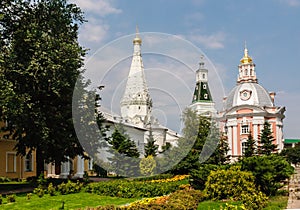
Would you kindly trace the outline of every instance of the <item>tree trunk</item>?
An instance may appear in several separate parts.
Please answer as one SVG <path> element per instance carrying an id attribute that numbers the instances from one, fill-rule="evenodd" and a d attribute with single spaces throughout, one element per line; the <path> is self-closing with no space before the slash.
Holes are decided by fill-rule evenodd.
<path id="1" fill-rule="evenodd" d="M 42 174 L 44 175 L 44 160 L 42 152 L 38 147 L 36 150 L 36 176 L 39 177 L 41 173 Z"/>

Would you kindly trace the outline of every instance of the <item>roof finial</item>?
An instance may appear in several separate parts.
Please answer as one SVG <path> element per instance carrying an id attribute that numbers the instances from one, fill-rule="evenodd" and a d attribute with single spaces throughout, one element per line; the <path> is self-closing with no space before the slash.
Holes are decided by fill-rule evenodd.
<path id="1" fill-rule="evenodd" d="M 139 32 L 138 25 L 136 25 L 136 35 L 133 41 L 134 44 L 138 43 L 136 44 L 141 44 L 142 41 L 140 37 L 139 36 Z"/>
<path id="2" fill-rule="evenodd" d="M 204 67 L 205 61 L 204 63 L 205 58 L 203 54 L 201 54 L 200 59 L 199 68 L 201 69 L 205 68 Z"/>
<path id="3" fill-rule="evenodd" d="M 246 41 L 245 42 L 244 53 L 244 57 L 248 57 L 248 51 Z"/>
<path id="4" fill-rule="evenodd" d="M 242 59 L 239 61 L 243 64 L 252 63 L 252 58 L 248 55 L 248 51 L 246 43 L 246 42 L 245 40 L 244 51 L 244 55 Z"/>

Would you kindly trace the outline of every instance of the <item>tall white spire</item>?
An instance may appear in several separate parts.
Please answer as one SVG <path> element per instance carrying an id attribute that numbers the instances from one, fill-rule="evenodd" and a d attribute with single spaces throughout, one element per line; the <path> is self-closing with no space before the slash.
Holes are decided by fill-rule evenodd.
<path id="1" fill-rule="evenodd" d="M 148 89 L 145 78 L 144 69 L 141 52 L 141 47 L 142 41 L 139 36 L 138 27 L 136 30 L 136 35 L 133 40 L 133 44 L 134 50 L 132 60 L 125 90 L 123 97 L 121 101 L 121 115 L 125 122 L 131 123 L 139 125 L 144 126 L 149 119 L 151 112 L 152 104 Z"/>

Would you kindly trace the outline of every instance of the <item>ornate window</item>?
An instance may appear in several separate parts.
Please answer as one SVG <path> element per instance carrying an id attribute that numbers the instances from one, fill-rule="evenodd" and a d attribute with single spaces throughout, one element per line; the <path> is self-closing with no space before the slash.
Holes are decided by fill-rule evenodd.
<path id="1" fill-rule="evenodd" d="M 241 128 L 241 134 L 249 134 L 249 126 L 247 125 L 242 125 Z"/>

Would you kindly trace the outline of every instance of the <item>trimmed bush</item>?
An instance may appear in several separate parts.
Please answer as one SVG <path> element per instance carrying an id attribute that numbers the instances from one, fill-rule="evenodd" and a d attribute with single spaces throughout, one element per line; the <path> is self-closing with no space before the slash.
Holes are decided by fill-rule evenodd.
<path id="1" fill-rule="evenodd" d="M 37 195 L 38 197 L 42 198 L 44 196 L 45 192 L 45 191 L 41 185 L 38 186 L 38 187 L 34 189 L 33 193 Z"/>
<path id="2" fill-rule="evenodd" d="M 266 206 L 267 202 L 267 196 L 261 192 L 256 189 L 254 181 L 255 181 L 255 178 L 251 172 L 240 171 L 240 167 L 235 166 L 227 170 L 221 169 L 211 172 L 205 185 L 206 186 L 204 191 L 210 199 L 215 200 L 219 200 L 228 199 L 237 200 L 241 201 L 247 210 L 257 210 L 261 209 Z"/>
<path id="3" fill-rule="evenodd" d="M 94 193 L 96 194 L 115 197 L 129 198 L 140 197 L 152 197 L 166 195 L 179 189 L 179 186 L 183 184 L 187 184 L 187 179 L 184 180 L 165 182 L 165 180 L 158 180 L 154 182 L 148 181 L 143 181 L 145 182 L 139 181 L 117 180 L 105 182 L 92 183 L 85 187 L 86 192 Z"/>
<path id="4" fill-rule="evenodd" d="M 63 195 L 67 194 L 76 193 L 80 192 L 83 187 L 83 183 L 81 183 L 78 181 L 75 183 L 74 183 L 71 181 L 69 179 L 67 183 L 63 183 L 59 185 L 58 186 L 57 188 L 59 192 Z"/>
<path id="5" fill-rule="evenodd" d="M 9 194 L 11 195 L 7 195 L 6 198 L 8 203 L 11 203 L 16 201 L 16 197 L 15 194 Z"/>
<path id="6" fill-rule="evenodd" d="M 52 183 L 50 183 L 47 188 L 47 192 L 50 196 L 54 196 L 55 194 L 56 189 L 55 188 Z"/>

